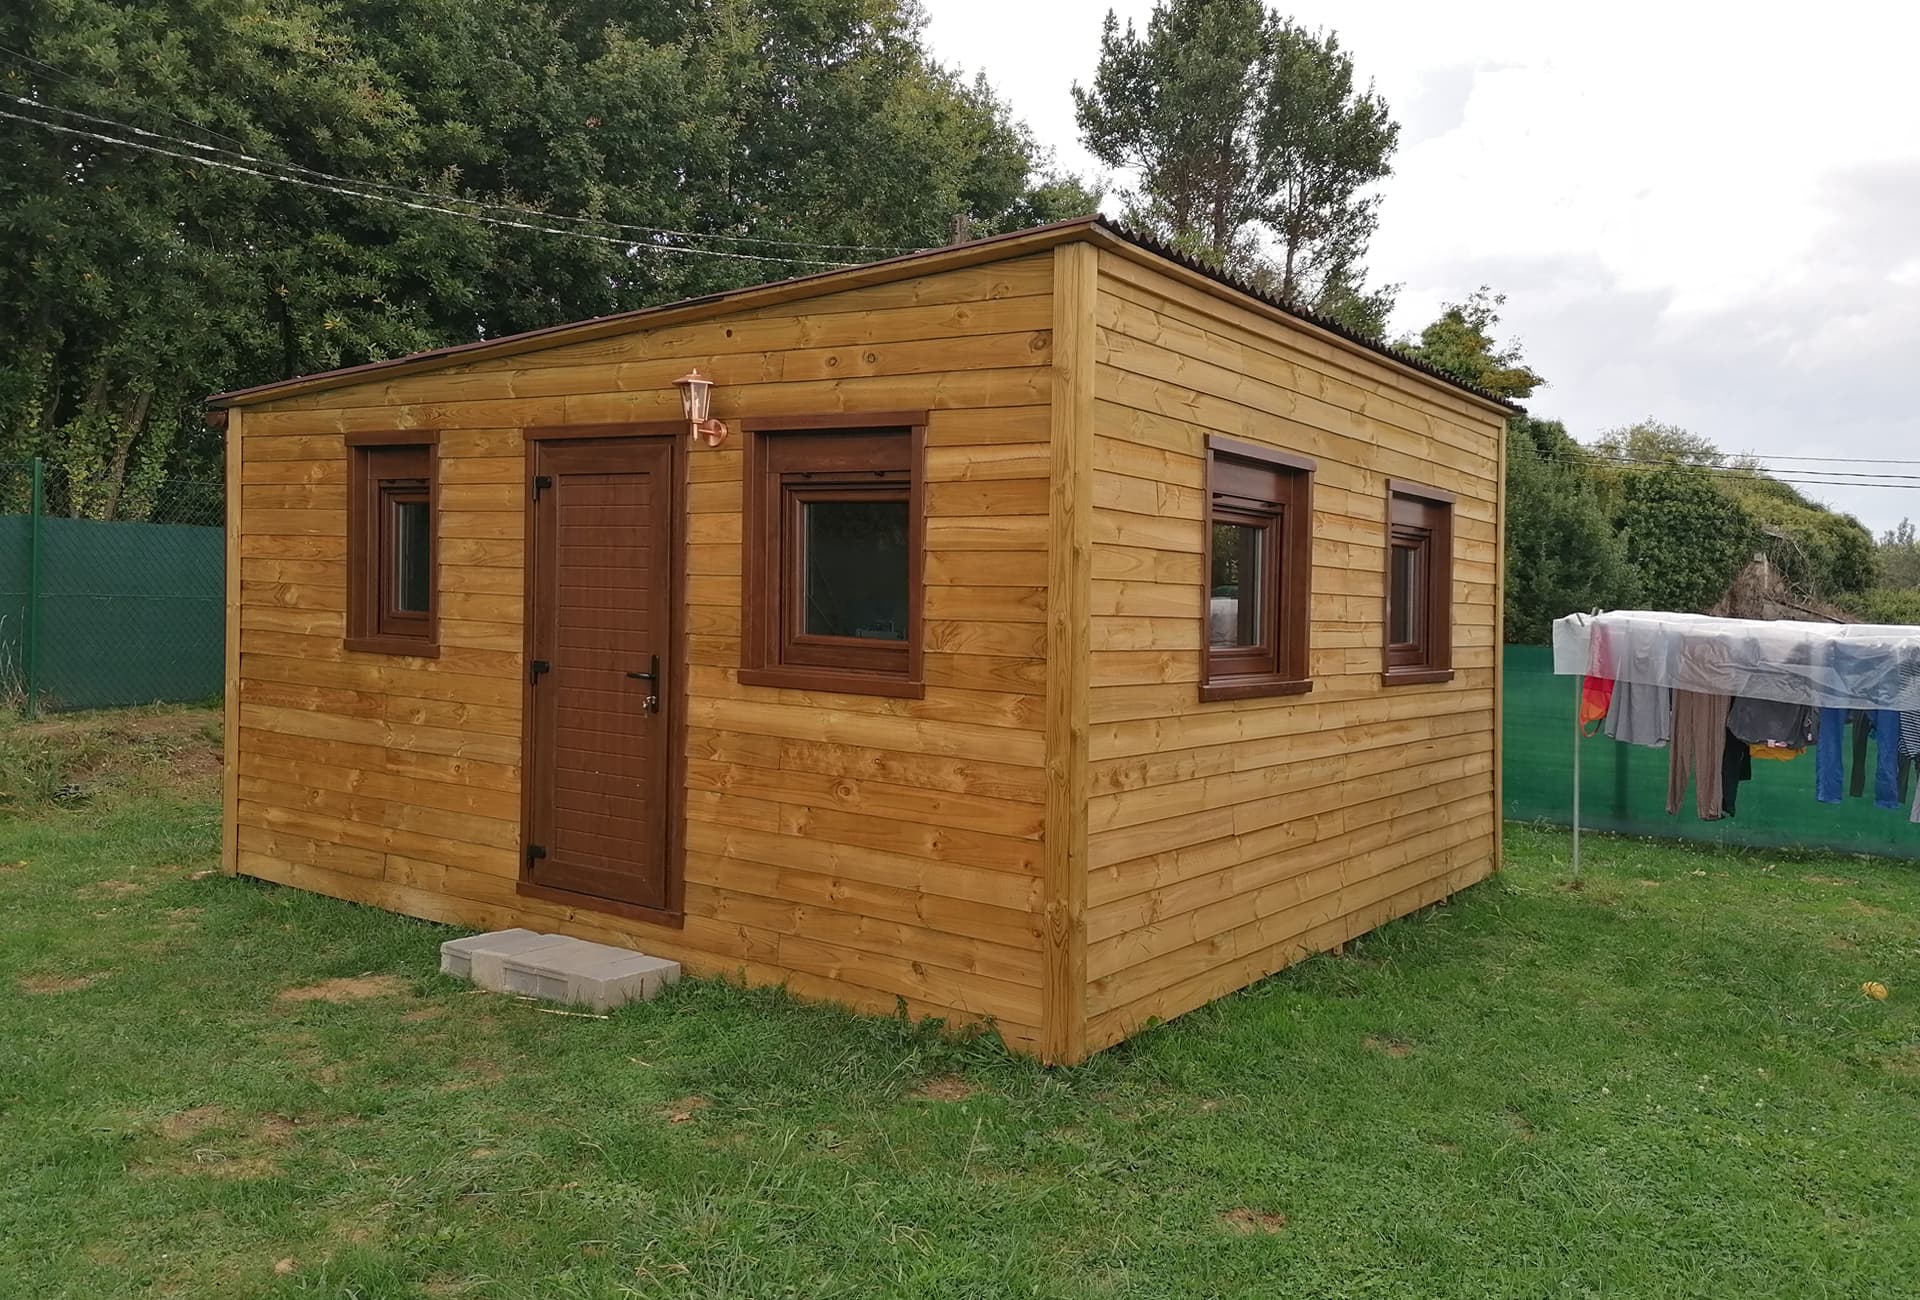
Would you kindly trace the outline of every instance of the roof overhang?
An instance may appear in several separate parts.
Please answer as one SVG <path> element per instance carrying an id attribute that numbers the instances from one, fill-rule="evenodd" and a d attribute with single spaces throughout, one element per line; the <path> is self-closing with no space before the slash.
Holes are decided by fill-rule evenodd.
<path id="1" fill-rule="evenodd" d="M 1326 318 L 1298 309 L 1181 253 L 1094 215 L 864 264 L 501 337 L 471 342 L 218 394 L 206 400 L 215 409 L 250 406 L 345 386 L 547 349 L 1020 257 L 1079 240 L 1185 280 L 1224 300 L 1322 336 L 1347 349 L 1362 352 L 1410 374 L 1443 385 L 1502 417 L 1521 411 L 1518 405 L 1483 391 L 1390 346 L 1358 334 Z"/>

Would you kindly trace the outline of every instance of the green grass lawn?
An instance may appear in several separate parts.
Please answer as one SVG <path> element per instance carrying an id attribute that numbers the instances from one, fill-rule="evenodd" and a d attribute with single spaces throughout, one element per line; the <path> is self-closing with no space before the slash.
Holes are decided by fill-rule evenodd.
<path id="1" fill-rule="evenodd" d="M 15 808 L 0 840 L 0 1296 L 741 1297 L 1913 1297 L 1920 1280 L 1920 869 L 1871 860 L 1734 854 L 1592 839 L 1586 888 L 1564 888 L 1564 834 L 1511 827 L 1505 876 L 1068 1071 L 1044 1071 L 995 1047 L 699 980 L 606 1020 L 554 1015 L 438 977 L 435 949 L 451 930 L 214 873 L 218 810 L 200 786 L 184 797 L 129 782 L 65 808 Z"/>

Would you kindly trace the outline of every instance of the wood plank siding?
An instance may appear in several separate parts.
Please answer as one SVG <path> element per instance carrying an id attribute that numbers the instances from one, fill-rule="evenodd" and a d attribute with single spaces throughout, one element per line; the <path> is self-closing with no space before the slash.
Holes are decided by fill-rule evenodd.
<path id="1" fill-rule="evenodd" d="M 1503 440 L 1500 408 L 1083 222 L 639 315 L 230 396 L 229 568 L 227 869 L 464 927 L 558 930 L 674 957 L 696 973 L 773 985 L 867 1011 L 994 1023 L 1015 1048 L 1070 1062 L 1482 878 L 1497 865 L 1497 717 Z M 528 744 L 527 541 L 549 536 L 528 491 L 566 430 L 680 421 L 675 379 L 695 365 L 715 380 L 713 412 L 734 430 L 721 448 L 680 445 L 657 499 L 676 501 L 673 537 L 628 556 L 635 590 L 669 572 L 681 645 L 664 663 L 673 724 L 668 905 L 588 908 L 563 891 L 526 892 L 522 793 Z M 921 646 L 914 689 L 876 695 L 742 683 L 743 585 L 763 586 L 764 561 L 743 571 L 743 422 L 924 411 Z M 1307 693 L 1200 703 L 1210 436 L 1314 460 Z M 347 650 L 349 439 L 398 430 L 430 431 L 435 447 L 436 657 Z M 1389 482 L 1452 493 L 1452 680 L 1383 686 Z M 583 609 L 611 587 L 598 572 L 580 578 Z M 649 677 L 609 658 L 608 680 Z"/>
<path id="2" fill-rule="evenodd" d="M 1053 253 L 1043 253 L 513 355 L 290 396 L 247 407 L 237 471 L 237 676 L 233 802 L 234 867 L 244 873 L 463 926 L 556 928 L 676 958 L 698 973 L 788 984 L 798 993 L 890 1014 L 901 996 L 913 1012 L 964 1021 L 992 1018 L 1011 1042 L 1032 1049 L 1041 1037 L 1040 916 L 1046 802 L 1045 737 Z M 685 925 L 660 925 L 519 895 L 526 428 L 678 419 L 675 378 L 696 363 L 716 379 L 715 413 L 735 426 L 729 444 L 687 455 L 686 575 Z M 924 699 L 819 694 L 738 685 L 741 583 L 741 418 L 927 409 Z M 438 432 L 440 656 L 430 660 L 345 651 L 347 433 L 378 428 Z"/>
<path id="3" fill-rule="evenodd" d="M 1501 422 L 1489 405 L 1219 294 L 1185 276 L 1106 249 L 1100 253 L 1095 342 L 1087 911 L 1087 1048 L 1096 1050 L 1452 892 L 1496 865 L 1495 743 Z M 1309 694 L 1199 704 L 1205 554 L 1206 436 L 1217 435 L 1315 459 Z M 1453 578 L 1453 681 L 1422 686 L 1382 685 L 1388 480 L 1415 480 L 1457 493 Z"/>

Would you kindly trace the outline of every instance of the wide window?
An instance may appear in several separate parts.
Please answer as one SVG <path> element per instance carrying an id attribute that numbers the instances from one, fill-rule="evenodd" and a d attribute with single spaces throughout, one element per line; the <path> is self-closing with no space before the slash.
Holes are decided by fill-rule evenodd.
<path id="1" fill-rule="evenodd" d="M 437 606 L 434 510 L 435 447 L 417 433 L 349 435 L 349 452 L 347 649 L 373 652 L 429 656 L 437 655 Z"/>
<path id="2" fill-rule="evenodd" d="M 1386 583 L 1384 680 L 1388 685 L 1444 681 L 1451 678 L 1451 568 L 1453 495 L 1440 490 L 1395 481 L 1390 484 Z"/>
<path id="3" fill-rule="evenodd" d="M 899 696 L 922 695 L 920 628 L 922 519 L 920 472 L 923 416 L 894 414 L 851 419 L 748 421 L 744 545 L 742 683 Z"/>
<path id="4" fill-rule="evenodd" d="M 1217 700 L 1304 692 L 1309 689 L 1308 646 L 1311 562 L 1311 491 L 1313 461 L 1219 437 L 1208 439 L 1206 594 L 1200 699 Z"/>

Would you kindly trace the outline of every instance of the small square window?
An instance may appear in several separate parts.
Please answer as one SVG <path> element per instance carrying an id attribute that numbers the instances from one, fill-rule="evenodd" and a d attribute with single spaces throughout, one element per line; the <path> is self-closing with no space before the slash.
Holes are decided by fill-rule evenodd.
<path id="1" fill-rule="evenodd" d="M 437 613 L 434 508 L 435 449 L 431 443 L 391 441 L 395 434 L 350 435 L 349 453 L 347 649 L 360 651 L 426 656 L 437 656 Z"/>
<path id="2" fill-rule="evenodd" d="M 1453 496 L 1440 490 L 1396 482 L 1389 485 L 1383 681 L 1392 685 L 1445 681 L 1451 679 L 1451 565 Z"/>
<path id="3" fill-rule="evenodd" d="M 1220 438 L 1209 438 L 1205 615 L 1200 698 L 1204 701 L 1299 693 L 1311 689 L 1307 659 L 1310 610 L 1312 462 L 1274 450 Z"/>
<path id="4" fill-rule="evenodd" d="M 925 416 L 863 417 L 847 427 L 787 420 L 747 421 L 746 520 L 743 530 L 743 628 L 741 680 L 745 684 L 915 697 L 922 695 L 920 634 L 922 526 L 920 465 Z"/>

